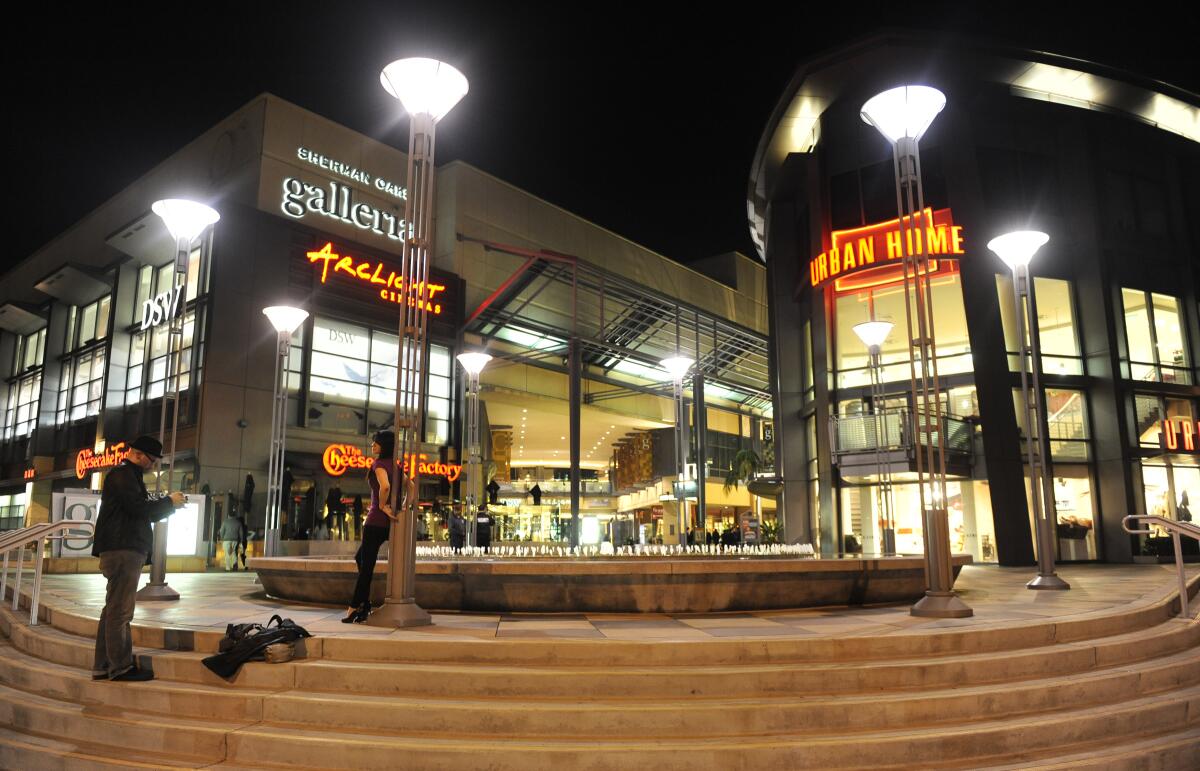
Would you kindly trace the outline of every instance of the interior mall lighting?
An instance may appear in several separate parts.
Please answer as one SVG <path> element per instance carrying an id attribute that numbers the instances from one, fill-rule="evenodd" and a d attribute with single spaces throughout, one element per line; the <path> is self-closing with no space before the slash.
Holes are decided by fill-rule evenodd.
<path id="1" fill-rule="evenodd" d="M 893 322 L 873 320 L 856 324 L 853 328 L 854 332 L 868 349 L 873 352 L 880 348 L 894 327 Z"/>
<path id="2" fill-rule="evenodd" d="M 1011 270 L 1016 271 L 1018 267 L 1028 267 L 1037 252 L 1049 239 L 1048 234 L 1038 231 L 1015 231 L 994 238 L 988 242 L 987 247 L 996 254 Z"/>
<path id="3" fill-rule="evenodd" d="M 463 368 L 469 375 L 478 376 L 487 364 L 493 357 L 488 354 L 480 352 L 463 352 L 456 356 L 457 361 L 461 364 Z"/>
<path id="4" fill-rule="evenodd" d="M 216 223 L 221 217 L 217 211 L 206 205 L 185 199 L 162 199 L 152 204 L 152 211 L 161 218 L 172 236 L 178 241 L 185 241 L 189 244 L 193 241 L 209 226 Z"/>
<path id="5" fill-rule="evenodd" d="M 383 69 L 380 76 L 381 84 L 386 91 L 401 102 L 405 110 L 412 115 L 427 114 L 436 122 L 446 115 L 468 92 L 468 81 L 462 73 L 448 64 L 429 58 L 414 57 L 393 61 Z"/>
<path id="6" fill-rule="evenodd" d="M 869 99 L 861 108 L 861 116 L 864 121 L 878 130 L 893 144 L 904 138 L 919 140 L 946 104 L 946 98 L 942 92 L 929 86 L 907 85 L 885 91 Z"/>
<path id="7" fill-rule="evenodd" d="M 306 310 L 289 306 L 272 306 L 263 309 L 263 313 L 268 319 L 276 331 L 289 336 L 305 321 L 309 314 Z"/>
<path id="8" fill-rule="evenodd" d="M 661 366 L 670 374 L 673 380 L 678 381 L 682 380 L 688 370 L 696 361 L 688 357 L 676 355 L 671 357 L 665 358 L 660 361 Z"/>

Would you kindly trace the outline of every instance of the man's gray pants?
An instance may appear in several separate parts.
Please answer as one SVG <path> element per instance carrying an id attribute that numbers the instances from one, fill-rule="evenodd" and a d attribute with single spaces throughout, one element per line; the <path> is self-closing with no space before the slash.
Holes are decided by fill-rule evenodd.
<path id="1" fill-rule="evenodd" d="M 134 612 L 136 588 L 146 559 L 146 553 L 129 550 L 108 550 L 100 555 L 100 571 L 108 580 L 105 607 L 99 619 L 93 671 L 94 675 L 106 675 L 111 678 L 133 669 L 133 655 L 130 625 Z"/>

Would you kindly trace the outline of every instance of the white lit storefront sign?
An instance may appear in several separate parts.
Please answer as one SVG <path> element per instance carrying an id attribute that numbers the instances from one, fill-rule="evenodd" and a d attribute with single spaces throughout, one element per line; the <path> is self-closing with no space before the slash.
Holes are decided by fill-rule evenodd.
<path id="1" fill-rule="evenodd" d="M 402 217 L 395 212 L 382 209 L 362 200 L 356 200 L 354 187 L 331 179 L 316 185 L 294 176 L 285 176 L 282 181 L 282 196 L 280 207 L 284 214 L 295 219 L 302 219 L 312 213 L 341 221 L 364 231 L 369 231 L 396 241 L 403 241 L 408 229 Z M 309 164 L 402 201 L 407 200 L 407 189 L 401 185 L 300 146 L 297 150 L 297 158 Z"/>
<path id="2" fill-rule="evenodd" d="M 188 494 L 186 503 L 169 517 L 167 556 L 198 556 L 201 552 L 201 516 L 206 504 L 206 496 Z M 52 494 L 51 521 L 70 520 L 96 523 L 101 507 L 100 493 L 83 490 Z M 92 536 L 74 537 L 68 535 L 55 545 L 55 556 L 68 557 L 91 557 L 93 544 Z"/>
<path id="3" fill-rule="evenodd" d="M 184 285 L 180 284 L 148 300 L 143 303 L 140 329 L 144 331 L 165 321 L 175 318 L 183 310 L 182 300 Z"/>

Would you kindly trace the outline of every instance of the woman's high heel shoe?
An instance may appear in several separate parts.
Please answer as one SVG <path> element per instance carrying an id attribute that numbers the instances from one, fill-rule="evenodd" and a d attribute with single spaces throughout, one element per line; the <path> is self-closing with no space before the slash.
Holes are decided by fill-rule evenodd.
<path id="1" fill-rule="evenodd" d="M 347 616 L 340 620 L 343 623 L 362 623 L 366 621 L 370 613 L 370 604 L 366 604 L 349 610 Z"/>

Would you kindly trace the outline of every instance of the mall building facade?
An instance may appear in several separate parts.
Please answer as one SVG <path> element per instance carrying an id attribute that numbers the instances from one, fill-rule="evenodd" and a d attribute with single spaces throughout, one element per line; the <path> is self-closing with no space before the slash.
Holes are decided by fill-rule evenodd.
<path id="1" fill-rule="evenodd" d="M 862 41 L 800 66 L 763 133 L 751 174 L 748 201 L 751 231 L 769 272 L 778 472 L 782 475 L 790 537 L 819 542 L 822 553 L 880 549 L 881 530 L 876 489 L 881 476 L 892 478 L 897 544 L 901 552 L 921 551 L 923 536 L 916 491 L 903 276 L 891 258 L 901 248 L 892 146 L 859 116 L 864 101 L 887 89 L 912 83 L 943 91 L 947 103 L 919 144 L 925 211 L 921 228 L 933 259 L 930 276 L 948 465 L 948 501 L 952 549 L 988 563 L 1031 565 L 1035 552 L 1026 489 L 1025 440 L 1012 279 L 1007 267 L 985 246 L 993 237 L 1015 229 L 1040 229 L 1051 237 L 1032 263 L 1044 405 L 1038 430 L 1049 437 L 1059 560 L 1125 562 L 1162 553 L 1162 540 L 1123 533 L 1122 516 L 1143 512 L 1186 519 L 1200 491 L 1196 436 L 1200 394 L 1196 369 L 1200 354 L 1200 97 L 1176 88 L 1107 67 L 1053 55 L 891 33 Z M 869 318 L 895 323 L 881 350 L 882 404 L 872 399 L 868 352 L 852 329 Z M 894 425 L 877 442 L 871 412 L 877 405 Z"/>
<path id="2" fill-rule="evenodd" d="M 752 524 L 773 516 L 774 504 L 721 484 L 739 450 L 769 455 L 772 405 L 767 384 L 765 269 L 758 261 L 731 252 L 685 267 L 467 165 L 451 162 L 438 170 L 433 271 L 427 287 L 401 289 L 392 277 L 404 234 L 406 154 L 265 93 L 174 154 L 3 276 L 0 323 L 0 528 L 49 519 L 54 493 L 97 486 L 134 435 L 158 432 L 163 394 L 180 385 L 180 422 L 172 486 L 209 495 L 203 522 L 195 525 L 204 544 L 253 479 L 249 524 L 262 530 L 276 342 L 262 309 L 275 304 L 299 305 L 310 315 L 293 337 L 287 383 L 289 394 L 284 538 L 300 538 L 328 520 L 336 536 L 354 538 L 358 500 L 369 497 L 363 470 L 370 432 L 393 423 L 398 302 L 426 302 L 431 326 L 422 470 L 422 529 L 429 538 L 445 537 L 445 505 L 462 496 L 463 376 L 453 357 L 461 350 L 484 348 L 495 357 L 482 376 L 482 431 L 485 466 L 498 483 L 493 508 L 504 540 L 599 543 L 677 539 L 672 390 L 658 360 L 680 350 L 698 361 L 688 382 L 691 477 L 704 467 L 706 484 L 686 488 L 689 523 Z M 222 219 L 193 247 L 185 286 L 175 287 L 173 242 L 149 206 L 168 196 L 193 198 L 217 208 Z M 185 318 L 179 373 L 167 348 L 169 320 Z"/>

